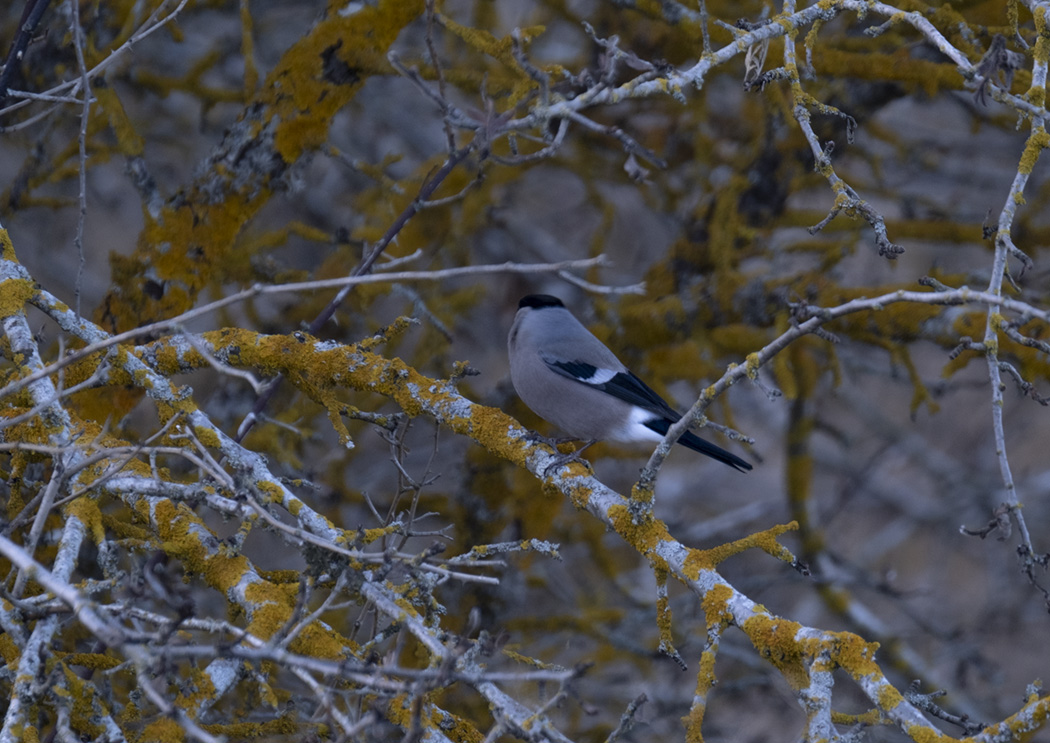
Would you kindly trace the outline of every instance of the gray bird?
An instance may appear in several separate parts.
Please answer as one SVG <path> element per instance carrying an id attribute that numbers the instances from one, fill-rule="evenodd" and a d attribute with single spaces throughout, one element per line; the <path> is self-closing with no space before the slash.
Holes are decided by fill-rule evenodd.
<path id="1" fill-rule="evenodd" d="M 586 442 L 584 448 L 598 440 L 625 442 L 660 441 L 673 423 L 682 418 L 664 399 L 626 368 L 612 352 L 579 322 L 556 296 L 538 294 L 523 297 L 509 334 L 508 345 L 512 383 L 520 398 L 532 411 L 570 436 Z M 753 468 L 749 462 L 687 431 L 677 442 L 744 472 Z"/>

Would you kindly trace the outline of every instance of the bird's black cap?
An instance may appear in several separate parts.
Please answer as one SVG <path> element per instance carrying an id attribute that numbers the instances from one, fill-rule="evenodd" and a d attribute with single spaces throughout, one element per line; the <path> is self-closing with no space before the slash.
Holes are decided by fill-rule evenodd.
<path id="1" fill-rule="evenodd" d="M 549 307 L 564 307 L 563 302 L 558 298 L 554 296 L 545 294 L 534 294 L 523 297 L 519 302 L 519 309 L 528 307 L 529 308 L 537 309 Z"/>

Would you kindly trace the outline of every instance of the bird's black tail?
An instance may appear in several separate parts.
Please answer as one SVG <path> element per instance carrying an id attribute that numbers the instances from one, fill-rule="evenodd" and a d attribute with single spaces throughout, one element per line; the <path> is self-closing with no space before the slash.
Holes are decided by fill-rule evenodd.
<path id="1" fill-rule="evenodd" d="M 678 440 L 679 444 L 733 467 L 742 472 L 750 471 L 753 467 L 749 462 L 694 434 L 690 431 L 686 431 Z M 662 435 L 666 434 L 672 422 L 664 418 L 644 422 L 647 427 Z"/>
<path id="2" fill-rule="evenodd" d="M 682 445 L 729 465 L 740 471 L 749 471 L 753 468 L 750 463 L 720 447 L 695 435 L 687 430 L 678 441 Z"/>

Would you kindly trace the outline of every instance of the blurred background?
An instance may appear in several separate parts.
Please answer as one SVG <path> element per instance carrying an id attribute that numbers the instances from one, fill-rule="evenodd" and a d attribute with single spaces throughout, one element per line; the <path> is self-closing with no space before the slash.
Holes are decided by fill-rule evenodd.
<path id="1" fill-rule="evenodd" d="M 420 323 L 379 350 L 439 379 L 464 360 L 480 373 L 458 383 L 463 395 L 509 412 L 531 428 L 554 434 L 515 397 L 507 371 L 506 334 L 522 294 L 554 293 L 633 370 L 682 411 L 726 371 L 789 328 L 793 305 L 831 306 L 900 289 L 919 291 L 921 277 L 984 290 L 991 279 L 993 243 L 985 237 L 1009 197 L 1030 126 L 1000 102 L 981 105 L 949 59 L 905 23 L 866 35 L 887 18 L 842 13 L 816 30 L 808 60 L 798 33 L 802 89 L 857 121 L 851 142 L 843 118 L 813 111 L 812 124 L 837 174 L 885 218 L 889 239 L 905 249 L 897 259 L 880 256 L 870 224 L 842 213 L 813 235 L 836 201 L 793 115 L 791 86 L 776 78 L 745 93 L 743 55 L 716 65 L 697 88 L 607 103 L 583 112 L 598 128 L 572 125 L 556 153 L 519 162 L 557 128 L 532 127 L 512 145 L 505 133 L 456 167 L 433 196 L 446 200 L 415 215 L 389 245 L 382 260 L 418 254 L 404 268 L 421 271 L 505 262 L 552 262 L 603 254 L 610 264 L 582 277 L 612 290 L 644 282 L 644 294 L 590 291 L 555 276 L 490 276 L 356 288 L 317 336 L 352 344 L 406 314 Z M 229 150 L 291 55 L 329 15 L 354 10 L 320 2 L 190 2 L 170 24 L 140 39 L 94 79 L 83 200 L 78 171 L 79 104 L 38 101 L 0 108 L 0 220 L 36 282 L 110 329 L 125 329 L 142 292 L 165 302 L 187 285 L 168 260 L 203 248 L 185 310 L 251 285 L 347 275 L 446 160 L 448 139 L 436 97 L 478 122 L 528 114 L 541 93 L 509 46 L 513 30 L 524 30 L 523 59 L 550 75 L 552 96 L 569 99 L 601 78 L 616 86 L 646 72 L 630 60 L 613 66 L 588 31 L 659 70 L 690 68 L 703 53 L 703 30 L 692 7 L 624 2 L 446 2 L 403 25 L 390 49 L 434 94 L 429 96 L 381 55 L 361 61 L 359 85 L 294 159 L 247 185 L 215 175 L 241 166 Z M 793 519 L 802 527 L 781 540 L 813 569 L 807 578 L 762 553 L 743 554 L 719 566 L 728 582 L 775 613 L 810 626 L 854 632 L 882 644 L 877 660 L 900 690 L 916 679 L 949 711 L 992 723 L 1018 711 L 1030 684 L 1048 673 L 1050 630 L 1045 571 L 1021 574 L 1015 533 L 1004 541 L 963 536 L 959 527 L 982 528 L 1005 497 L 994 441 L 987 363 L 973 351 L 951 356 L 964 335 L 981 341 L 984 308 L 899 304 L 826 325 L 833 337 L 806 336 L 715 402 L 707 414 L 755 443 L 704 434 L 756 464 L 746 476 L 681 448 L 672 453 L 657 482 L 656 514 L 687 547 L 711 547 Z M 553 716 L 573 740 L 603 741 L 633 698 L 648 695 L 629 740 L 677 740 L 692 701 L 705 633 L 704 614 L 692 593 L 670 586 L 674 637 L 688 670 L 658 653 L 653 573 L 633 550 L 532 476 L 422 417 L 389 431 L 350 419 L 353 450 L 341 446 L 321 408 L 285 383 L 245 440 L 281 475 L 310 482 L 299 495 L 343 528 L 376 527 L 411 508 L 418 530 L 406 550 L 441 539 L 449 556 L 489 542 L 536 538 L 560 543 L 561 560 L 535 554 L 509 555 L 498 587 L 450 583 L 438 590 L 448 629 L 461 632 L 471 609 L 480 609 L 481 626 L 521 653 L 559 666 L 594 664 Z M 708 741 L 795 740 L 805 724 L 793 691 L 740 631 L 724 634 L 703 732 Z M 1005 377 L 1005 446 L 1036 551 L 1049 550 L 1050 426 L 1047 409 Z M 1016 297 L 1046 308 L 1049 180 L 1040 161 L 1013 220 L 1013 240 L 1035 263 L 1029 271 L 1010 263 Z M 194 332 L 236 326 L 279 335 L 305 329 L 335 293 L 318 291 L 249 300 L 186 324 Z M 54 0 L 10 87 L 39 92 L 77 77 L 69 3 Z M 975 64 L 999 32 L 1022 54 L 1001 2 L 966 2 L 938 9 L 909 3 Z M 144 25 L 151 5 L 81 3 L 78 9 L 92 67 Z M 257 400 L 249 386 L 213 370 L 179 378 L 212 419 L 232 436 Z M 167 227 L 187 204 L 200 216 L 232 192 L 243 202 L 222 245 Z M 587 451 L 600 480 L 627 494 L 650 451 L 602 444 Z M 706 4 L 712 46 L 723 48 L 739 18 L 756 22 L 782 8 L 747 2 Z M 263 570 L 301 570 L 305 558 L 265 531 L 255 530 L 243 550 Z M 1002 339 L 1001 352 L 1041 394 L 1050 394 L 1046 355 Z M 132 442 L 152 435 L 160 424 L 150 402 L 142 400 L 113 415 L 111 429 Z M 844 674 L 835 689 L 837 711 L 860 714 L 869 707 Z M 24 7 L 20 1 L 0 10 L 0 50 L 12 45 Z M 366 411 L 398 412 L 392 402 L 346 390 L 346 402 Z M 59 329 L 36 314 L 32 325 L 54 352 Z M 623 131 L 650 157 L 629 157 L 611 129 Z M 784 63 L 783 41 L 769 43 L 766 70 Z M 218 536 L 233 534 L 239 525 L 206 515 Z M 1013 81 L 1015 93 L 1028 88 L 1030 55 Z M 866 740 L 903 740 L 894 729 L 875 728 Z M 1031 19 L 1022 9 L 1019 35 L 1033 42 Z M 543 689 L 522 687 L 518 698 L 542 701 Z M 83 270 L 75 243 L 83 204 Z M 197 605 L 222 613 L 221 599 Z"/>

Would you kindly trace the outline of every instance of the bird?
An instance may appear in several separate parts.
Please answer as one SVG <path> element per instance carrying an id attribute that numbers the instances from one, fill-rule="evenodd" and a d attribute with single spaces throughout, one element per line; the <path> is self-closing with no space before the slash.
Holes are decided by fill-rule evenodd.
<path id="1" fill-rule="evenodd" d="M 545 294 L 531 294 L 521 298 L 508 338 L 508 350 L 512 383 L 519 397 L 534 413 L 573 438 L 586 442 L 573 456 L 598 440 L 622 442 L 661 441 L 669 428 L 682 417 L 658 394 L 627 368 L 608 347 L 582 325 L 558 297 Z M 744 472 L 753 469 L 749 462 L 687 431 L 677 440 L 680 444 Z"/>

